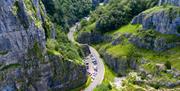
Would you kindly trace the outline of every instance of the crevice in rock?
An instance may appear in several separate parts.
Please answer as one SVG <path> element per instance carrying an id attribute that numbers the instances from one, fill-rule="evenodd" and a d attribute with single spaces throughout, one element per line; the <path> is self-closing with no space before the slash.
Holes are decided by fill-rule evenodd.
<path id="1" fill-rule="evenodd" d="M 17 11 L 18 19 L 19 19 L 21 24 L 22 24 L 25 29 L 28 29 L 29 28 L 29 24 L 28 20 L 29 22 L 28 17 L 25 12 L 25 8 L 22 2 L 16 1 L 14 5 L 17 7 Z"/>

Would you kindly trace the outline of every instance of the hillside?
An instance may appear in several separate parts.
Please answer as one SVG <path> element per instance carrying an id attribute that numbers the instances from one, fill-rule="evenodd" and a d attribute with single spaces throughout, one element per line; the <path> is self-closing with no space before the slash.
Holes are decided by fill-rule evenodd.
<path id="1" fill-rule="evenodd" d="M 92 13 L 89 21 L 83 20 L 81 21 L 81 25 L 78 30 L 80 31 L 76 35 L 77 40 L 81 43 L 87 43 L 93 45 L 99 52 L 104 60 L 105 63 L 110 67 L 105 69 L 107 70 L 111 69 L 115 74 L 107 77 L 103 84 L 96 88 L 95 91 L 120 91 L 135 91 L 160 90 L 179 90 L 179 77 L 180 71 L 179 67 L 180 63 L 180 48 L 179 50 L 180 44 L 179 30 L 180 22 L 179 18 L 180 16 L 180 9 L 178 5 L 179 0 L 171 1 L 166 1 L 168 2 L 162 0 L 158 1 L 152 1 L 148 0 L 146 1 L 138 0 L 134 2 L 130 0 L 116 0 L 110 1 L 107 5 L 100 7 Z M 126 77 L 122 84 L 122 87 L 118 87 L 114 83 L 114 79 L 118 77 Z"/>

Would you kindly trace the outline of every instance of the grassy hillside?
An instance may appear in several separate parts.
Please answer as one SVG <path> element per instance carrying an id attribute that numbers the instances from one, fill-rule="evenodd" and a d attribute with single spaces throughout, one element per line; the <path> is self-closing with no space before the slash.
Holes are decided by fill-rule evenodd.
<path id="1" fill-rule="evenodd" d="M 174 87 L 170 87 L 175 84 L 180 78 L 174 74 L 179 74 L 180 69 L 179 64 L 180 66 L 180 49 L 179 45 L 175 46 L 179 41 L 180 37 L 176 35 L 170 34 L 163 34 L 156 31 L 152 29 L 143 30 L 142 25 L 134 25 L 128 24 L 134 16 L 138 14 L 142 11 L 150 16 L 151 16 L 151 13 L 163 11 L 169 13 L 167 14 L 170 18 L 172 15 L 172 13 L 168 11 L 172 8 L 176 8 L 175 11 L 179 12 L 179 8 L 175 6 L 158 6 L 148 9 L 150 6 L 142 10 L 142 7 L 147 4 L 145 3 L 141 6 L 141 4 L 137 5 L 138 4 L 132 4 L 130 0 L 128 6 L 121 5 L 127 0 L 117 1 L 119 0 L 114 0 L 107 5 L 100 7 L 95 11 L 91 15 L 90 21 L 83 22 L 81 25 L 83 25 L 78 33 L 86 32 L 93 33 L 91 31 L 100 32 L 102 36 L 107 35 L 105 36 L 109 36 L 113 39 L 108 42 L 106 41 L 92 45 L 101 53 L 102 57 L 106 59 L 105 63 L 106 62 L 108 66 L 113 64 L 118 62 L 116 61 L 127 61 L 127 69 L 126 74 L 127 78 L 123 82 L 123 87 L 118 90 L 127 91 L 145 91 L 150 89 L 155 90 L 159 89 L 164 90 L 168 90 L 172 89 L 176 90 L 180 87 L 176 86 Z M 109 75 L 105 73 L 105 79 L 102 85 L 96 88 L 95 91 L 104 91 L 109 90 L 116 91 L 117 89 L 111 84 L 115 76 L 119 76 L 118 74 L 111 76 L 109 72 Z M 130 68 L 132 60 L 139 66 L 134 69 Z M 132 6 L 137 8 L 137 14 L 134 14 L 131 10 Z M 170 44 L 175 45 L 167 49 L 166 48 L 162 46 Z M 158 51 L 155 49 L 156 47 L 161 49 L 165 48 L 163 51 Z M 107 55 L 111 55 L 111 58 L 107 59 Z M 106 76 L 110 76 L 107 81 Z M 108 67 L 111 69 L 114 71 L 114 68 Z M 141 7 L 140 11 L 137 7 Z M 149 1 L 150 4 L 154 2 Z M 117 17 L 114 20 L 113 17 Z M 131 42 L 135 40 L 135 42 Z M 108 62 L 113 61 L 115 62 Z"/>
<path id="2" fill-rule="evenodd" d="M 156 5 L 158 1 L 159 0 L 135 0 L 137 1 L 131 0 L 112 0 L 105 6 L 101 6 L 97 8 L 94 12 L 92 12 L 90 16 L 91 16 L 90 21 L 87 23 L 90 24 L 95 23 L 96 25 L 94 30 L 102 32 L 102 33 L 117 29 L 120 27 L 129 23 L 133 17 L 137 15 L 141 12 Z"/>
<path id="3" fill-rule="evenodd" d="M 177 78 L 172 77 L 173 75 L 164 71 L 159 71 L 157 67 L 157 64 L 163 64 L 167 67 L 166 68 L 162 70 L 164 70 L 168 69 L 167 65 L 170 65 L 172 69 L 180 70 L 180 66 L 179 68 L 180 62 L 180 47 L 178 46 L 174 48 L 169 49 L 165 51 L 159 52 L 148 49 L 140 48 L 130 43 L 127 38 L 124 38 L 120 44 L 116 45 L 115 46 L 110 43 L 104 43 L 95 45 L 96 49 L 99 49 L 99 51 L 103 56 L 104 52 L 105 52 L 115 58 L 120 58 L 120 61 L 123 57 L 123 59 L 127 59 L 131 57 L 135 57 L 136 58 L 138 62 L 139 68 L 146 70 L 144 71 L 150 74 L 153 74 L 153 78 L 150 78 L 155 82 L 154 85 L 150 85 L 150 87 L 158 88 L 162 89 L 164 88 L 159 85 L 158 86 L 158 82 L 162 82 L 164 78 L 165 79 L 167 80 L 164 82 L 175 82 L 180 79 L 179 77 Z M 137 26 L 140 28 L 139 25 L 125 25 L 127 26 L 122 27 L 119 29 L 115 31 L 106 34 L 116 38 L 119 36 L 123 36 L 123 34 L 129 33 L 133 35 L 143 35 L 145 36 L 145 33 L 143 34 L 140 32 L 138 32 L 138 30 Z M 134 83 L 130 83 L 128 79 L 125 79 L 128 81 L 123 84 L 125 84 L 123 89 L 126 91 L 128 91 L 127 89 L 134 91 L 138 89 L 139 88 L 141 88 L 142 91 L 149 89 L 148 84 L 144 83 L 142 88 L 142 84 L 140 85 L 138 85 Z M 156 36 L 162 36 L 168 39 L 175 40 L 179 39 L 180 37 L 172 37 L 173 35 L 169 35 L 156 33 L 155 37 Z M 142 77 L 143 79 L 147 79 L 147 75 L 143 75 L 137 71 L 137 73 L 139 73 L 138 77 Z M 132 87 L 130 88 L 129 89 L 129 84 Z M 124 31 L 128 30 L 127 31 L 127 32 Z M 172 36 L 170 37 L 168 36 Z M 114 36 L 115 35 L 117 36 Z M 144 62 L 146 63 L 143 63 Z"/>

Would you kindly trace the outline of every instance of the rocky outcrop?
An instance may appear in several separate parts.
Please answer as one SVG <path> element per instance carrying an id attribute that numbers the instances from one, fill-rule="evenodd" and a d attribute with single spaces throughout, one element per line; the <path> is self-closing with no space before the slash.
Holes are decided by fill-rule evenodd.
<path id="1" fill-rule="evenodd" d="M 129 69 L 137 69 L 138 65 L 136 59 L 132 58 L 127 58 L 129 59 L 123 58 L 116 58 L 112 56 L 114 55 L 109 55 L 108 53 L 104 52 L 100 54 L 104 55 L 103 56 L 105 63 L 115 72 L 120 76 L 125 76 L 127 74 Z"/>
<path id="2" fill-rule="evenodd" d="M 86 71 L 85 65 L 82 65 L 71 62 L 73 61 L 64 60 L 64 62 L 62 58 L 58 56 L 54 56 L 50 55 L 49 58 L 51 62 L 51 65 L 49 69 L 53 69 L 49 72 L 52 72 L 52 76 L 49 77 L 48 81 L 48 85 L 52 90 L 53 91 L 67 91 L 73 88 L 83 85 L 86 81 L 87 80 Z"/>
<path id="3" fill-rule="evenodd" d="M 152 29 L 157 31 L 161 33 L 168 34 L 173 34 L 180 35 L 179 29 L 180 23 L 180 8 L 175 6 L 164 6 L 166 7 L 161 6 L 160 7 L 156 7 L 145 11 L 141 13 L 133 19 L 131 23 L 134 24 L 142 24 L 144 30 Z"/>
<path id="4" fill-rule="evenodd" d="M 41 71 L 45 69 L 50 65 L 48 64 L 42 64 L 42 62 L 46 61 L 44 56 L 46 52 L 45 49 L 46 40 L 45 39 L 45 33 L 43 28 L 42 27 L 41 23 L 43 23 L 43 19 L 45 19 L 45 11 L 39 0 L 34 1 L 30 2 L 32 0 L 25 2 L 22 0 L 17 0 L 7 1 L 4 0 L 0 2 L 0 38 L 0 50 L 3 54 L 0 55 L 1 72 L 0 89 L 1 90 L 9 90 L 14 91 L 17 89 L 24 89 L 34 90 L 36 86 L 38 91 L 39 89 L 46 90 L 47 88 L 46 75 L 45 77 L 46 72 Z M 34 13 L 35 8 L 37 13 Z M 31 85 L 33 86 L 27 86 L 29 85 L 27 84 Z M 34 54 L 31 52 L 35 52 Z M 29 8 L 32 7 L 32 9 Z"/>
<path id="5" fill-rule="evenodd" d="M 122 42 L 122 38 L 120 36 L 118 39 L 117 37 L 114 41 L 113 40 L 111 44 L 113 45 L 117 45 L 121 43 Z"/>
<path id="6" fill-rule="evenodd" d="M 73 88 L 78 86 L 82 84 L 86 81 L 86 73 L 85 66 L 76 64 L 71 61 L 67 60 L 68 61 L 64 61 L 63 57 L 48 56 L 46 52 L 46 38 L 55 38 L 55 30 L 52 24 L 48 18 L 45 10 L 41 0 L 1 0 L 0 5 L 0 91 L 14 91 L 18 90 L 23 91 L 46 91 L 56 89 L 60 89 L 64 91 L 68 88 Z"/>
<path id="7" fill-rule="evenodd" d="M 24 4 L 26 3 L 21 0 L 18 1 L 14 0 L 12 1 L 2 1 L 0 7 L 1 7 L 0 12 L 0 35 L 0 50 L 1 52 L 5 52 L 7 54 L 0 55 L 0 62 L 3 62 L 4 64 L 17 63 L 20 58 L 27 52 L 28 48 L 32 48 L 35 42 L 38 42 L 42 50 L 45 48 L 45 35 L 44 30 L 43 30 L 41 25 L 40 26 L 36 26 L 35 22 L 37 21 L 31 20 L 31 19 L 26 10 L 27 10 L 27 6 Z M 36 3 L 39 1 L 35 2 L 34 2 L 36 6 L 32 6 L 40 12 L 40 9 L 41 7 L 39 3 Z M 36 17 L 40 22 L 41 23 L 42 21 L 42 15 L 39 13 L 37 13 Z M 32 17 L 35 17 L 35 15 L 33 16 L 32 14 Z M 44 12 L 43 9 L 42 12 Z M 13 9 L 16 8 L 15 10 Z"/>
<path id="8" fill-rule="evenodd" d="M 89 45 L 81 45 L 82 49 L 84 55 L 82 56 L 86 57 L 90 55 L 88 54 L 91 54 L 89 47 Z"/>
<path id="9" fill-rule="evenodd" d="M 159 0 L 159 5 L 170 4 L 171 5 L 180 6 L 180 0 Z"/>
<path id="10" fill-rule="evenodd" d="M 133 44 L 139 47 L 140 48 L 150 49 L 156 51 L 163 51 L 168 49 L 173 48 L 179 45 L 180 45 L 179 42 L 175 42 L 171 41 L 173 42 L 168 42 L 168 40 L 164 38 L 160 38 L 150 37 L 151 36 L 147 37 L 142 37 L 133 35 L 133 37 L 132 35 L 130 39 L 129 37 L 129 41 Z"/>
<path id="11" fill-rule="evenodd" d="M 86 44 L 95 44 L 103 42 L 108 42 L 112 40 L 112 37 L 110 36 L 104 35 L 100 33 L 96 32 L 90 32 L 92 33 L 88 32 L 82 32 L 82 34 L 81 32 L 79 36 L 78 34 L 77 40 L 79 43 Z"/>

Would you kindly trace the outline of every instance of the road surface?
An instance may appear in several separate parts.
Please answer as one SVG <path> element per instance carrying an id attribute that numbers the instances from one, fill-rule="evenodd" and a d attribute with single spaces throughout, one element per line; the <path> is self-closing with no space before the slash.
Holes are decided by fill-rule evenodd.
<path id="1" fill-rule="evenodd" d="M 103 61 L 100 57 L 99 53 L 92 47 L 88 45 L 91 53 L 86 59 L 85 57 L 85 62 L 88 63 L 88 68 L 87 70 L 91 75 L 90 75 L 92 78 L 93 79 L 90 85 L 86 88 L 85 89 L 84 91 L 93 91 L 93 90 L 96 86 L 101 84 L 104 78 L 104 76 L 105 70 Z M 72 29 L 71 27 L 69 32 L 68 35 L 68 39 L 71 41 L 80 45 L 84 45 L 82 44 L 80 44 L 74 40 L 74 35 L 73 37 L 75 30 L 76 32 L 76 28 L 79 24 L 80 23 L 75 23 L 77 24 L 72 27 Z M 98 63 L 96 65 L 92 62 L 95 61 Z M 94 76 L 91 74 L 95 73 L 95 76 Z M 97 71 L 94 70 L 96 67 Z"/>

